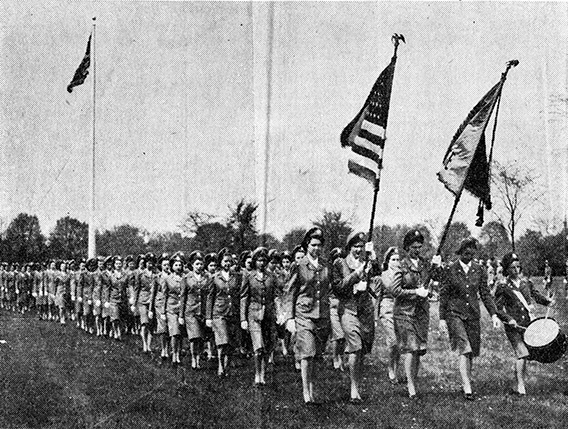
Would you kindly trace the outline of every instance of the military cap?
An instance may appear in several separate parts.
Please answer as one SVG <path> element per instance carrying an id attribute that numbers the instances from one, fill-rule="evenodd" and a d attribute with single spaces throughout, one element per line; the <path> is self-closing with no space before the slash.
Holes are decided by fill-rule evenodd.
<path id="1" fill-rule="evenodd" d="M 293 259 L 291 252 L 287 250 L 286 250 L 282 252 L 281 256 L 281 260 L 288 259 L 286 260 L 292 261 Z"/>
<path id="2" fill-rule="evenodd" d="M 309 243 L 312 238 L 316 238 L 320 240 L 323 245 L 325 242 L 325 240 L 321 229 L 317 227 L 312 227 L 306 232 L 302 241 L 302 247 L 306 250 Z"/>
<path id="3" fill-rule="evenodd" d="M 408 250 L 411 245 L 416 242 L 422 244 L 424 243 L 424 237 L 422 233 L 417 229 L 412 229 L 406 233 L 403 240 L 403 246 L 404 250 Z"/>
<path id="4" fill-rule="evenodd" d="M 508 276 L 508 271 L 511 265 L 514 261 L 519 261 L 518 255 L 514 253 L 508 253 L 504 255 L 501 263 L 503 268 L 503 273 Z"/>
<path id="5" fill-rule="evenodd" d="M 262 257 L 268 260 L 268 249 L 265 247 L 261 247 L 263 246 L 259 247 L 258 247 L 253 251 L 252 256 L 253 261 L 255 261 Z"/>
<path id="6" fill-rule="evenodd" d="M 477 241 L 475 238 L 471 237 L 462 240 L 459 247 L 456 252 L 456 254 L 461 255 L 465 250 L 469 248 L 470 249 L 477 250 Z"/>
<path id="7" fill-rule="evenodd" d="M 354 231 L 347 237 L 345 246 L 346 250 L 351 250 L 349 249 L 355 245 L 355 244 L 360 242 L 360 243 L 364 244 L 366 240 L 366 234 L 363 232 L 360 232 Z"/>
<path id="8" fill-rule="evenodd" d="M 245 264 L 247 259 L 252 257 L 252 252 L 248 250 L 244 250 L 239 256 L 239 266 L 240 264 L 241 268 L 245 268 Z"/>
<path id="9" fill-rule="evenodd" d="M 342 257 L 343 253 L 342 249 L 339 247 L 335 247 L 337 248 L 332 249 L 330 253 L 330 260 L 332 263 L 338 258 Z"/>
<path id="10" fill-rule="evenodd" d="M 204 263 L 206 267 L 212 263 L 213 262 L 217 262 L 218 256 L 215 252 L 210 252 L 212 253 L 207 254 L 204 259 Z"/>
<path id="11" fill-rule="evenodd" d="M 126 256 L 124 260 L 125 264 L 129 264 L 130 262 L 134 262 L 134 256 L 130 254 Z"/>

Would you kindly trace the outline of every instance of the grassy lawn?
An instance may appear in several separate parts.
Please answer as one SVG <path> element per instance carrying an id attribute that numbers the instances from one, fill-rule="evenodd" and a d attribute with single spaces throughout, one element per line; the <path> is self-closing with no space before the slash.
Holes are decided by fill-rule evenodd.
<path id="1" fill-rule="evenodd" d="M 40 322 L 30 315 L 18 315 L 4 310 L 0 311 L 0 338 L 8 342 L 0 345 L 0 428 L 184 428 L 188 427 L 273 428 L 329 427 L 334 428 L 568 428 L 568 363 L 566 357 L 553 364 L 529 363 L 528 397 L 518 399 L 505 394 L 512 386 L 513 353 L 502 329 L 494 331 L 484 310 L 481 356 L 475 362 L 474 372 L 477 400 L 468 403 L 461 398 L 456 358 L 449 350 L 448 340 L 437 333 L 438 315 L 437 302 L 432 304 L 431 312 L 430 352 L 424 357 L 419 382 L 422 399 L 414 403 L 407 399 L 404 385 L 392 386 L 387 382 L 382 333 L 379 327 L 374 352 L 365 364 L 364 405 L 355 406 L 348 403 L 348 376 L 332 371 L 329 364 L 321 365 L 318 374 L 317 394 L 324 402 L 321 407 L 307 408 L 302 404 L 300 377 L 293 369 L 293 364 L 279 356 L 265 389 L 252 388 L 253 370 L 251 361 L 237 361 L 228 378 L 218 379 L 213 366 L 200 372 L 173 368 L 158 359 L 140 355 L 140 339 L 130 337 L 121 343 L 88 335 L 70 325 L 62 327 L 53 322 Z M 568 309 L 561 278 L 555 278 L 558 303 L 551 313 L 568 334 Z M 539 307 L 539 314 L 544 314 L 546 309 Z"/>

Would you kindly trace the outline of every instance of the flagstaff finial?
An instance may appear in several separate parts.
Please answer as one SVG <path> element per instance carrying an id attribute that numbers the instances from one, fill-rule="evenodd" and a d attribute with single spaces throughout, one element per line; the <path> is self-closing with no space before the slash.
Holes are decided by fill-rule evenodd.
<path id="1" fill-rule="evenodd" d="M 519 63 L 519 61 L 515 59 L 516 60 L 511 60 L 506 63 L 507 66 L 505 71 L 502 75 L 503 78 L 506 78 L 508 72 L 512 67 L 516 67 Z"/>
<path id="2" fill-rule="evenodd" d="M 96 21 L 96 17 L 94 17 L 92 19 L 94 23 Z"/>
<path id="3" fill-rule="evenodd" d="M 396 54 L 401 40 L 403 43 L 407 43 L 405 41 L 404 35 L 396 33 L 395 32 L 391 38 L 392 43 L 393 41 L 395 51 L 394 53 L 396 57 Z"/>

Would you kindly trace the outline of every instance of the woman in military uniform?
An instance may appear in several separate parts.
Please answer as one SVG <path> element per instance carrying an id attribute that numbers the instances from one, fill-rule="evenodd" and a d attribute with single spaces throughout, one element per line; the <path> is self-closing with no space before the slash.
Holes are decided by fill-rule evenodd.
<path id="1" fill-rule="evenodd" d="M 408 253 L 401 263 L 401 281 L 393 281 L 386 289 L 395 299 L 393 311 L 394 325 L 400 352 L 403 357 L 409 397 L 413 399 L 417 397 L 415 382 L 419 369 L 420 357 L 426 353 L 429 327 L 429 317 L 428 286 L 432 275 L 430 267 L 420 256 L 421 250 L 425 239 L 419 230 L 410 230 L 403 239 L 403 248 Z"/>
<path id="2" fill-rule="evenodd" d="M 182 284 L 184 283 L 183 270 L 184 262 L 180 255 L 175 254 L 170 261 L 171 274 L 167 276 L 165 281 L 164 298 L 165 301 L 164 308 L 167 320 L 168 330 L 170 337 L 172 353 L 172 364 L 180 364 L 181 336 L 180 325 L 184 325 L 184 319 L 180 311 L 181 307 L 181 302 Z"/>
<path id="3" fill-rule="evenodd" d="M 95 258 L 89 258 L 86 263 L 86 269 L 83 275 L 83 288 L 82 292 L 83 306 L 84 330 L 93 335 L 94 329 L 93 304 L 94 278 L 94 270 L 95 272 L 97 262 Z"/>
<path id="4" fill-rule="evenodd" d="M 151 353 L 151 348 L 152 334 L 151 323 L 153 316 L 151 308 L 151 299 L 154 292 L 157 287 L 157 276 L 155 269 L 156 258 L 154 254 L 148 253 L 143 260 L 145 263 L 145 267 L 139 274 L 134 293 L 134 305 L 137 309 L 140 319 L 140 333 L 142 340 L 144 353 Z"/>
<path id="5" fill-rule="evenodd" d="M 166 280 L 170 273 L 169 256 L 166 254 L 162 254 L 160 261 L 160 266 L 161 270 L 157 277 L 157 283 L 151 298 L 151 312 L 156 320 L 156 335 L 160 335 L 161 347 L 161 358 L 164 360 L 169 357 L 168 346 L 169 338 L 168 340 L 167 319 L 166 314 L 164 310 L 165 300 L 164 292 L 166 287 Z"/>
<path id="6" fill-rule="evenodd" d="M 333 265 L 332 278 L 333 291 L 339 300 L 338 313 L 345 338 L 345 351 L 348 355 L 349 370 L 351 385 L 350 402 L 356 404 L 361 403 L 360 387 L 362 372 L 362 360 L 364 355 L 370 353 L 374 338 L 374 307 L 370 282 L 371 271 L 373 267 L 372 261 L 363 262 L 363 249 L 365 245 L 365 234 L 361 232 L 352 232 L 347 239 L 345 248 L 347 253 L 346 258 L 337 258 Z M 374 258 L 374 254 L 371 250 L 372 242 L 368 247 L 370 258 Z"/>
<path id="7" fill-rule="evenodd" d="M 497 285 L 495 296 L 497 314 L 504 324 L 506 334 L 516 356 L 516 361 L 514 366 L 517 388 L 512 391 L 513 394 L 524 396 L 526 392 L 525 380 L 527 369 L 527 360 L 530 360 L 530 355 L 523 337 L 524 331 L 534 317 L 533 310 L 534 310 L 533 299 L 539 304 L 547 306 L 554 304 L 554 300 L 546 297 L 536 290 L 531 282 L 520 276 L 520 265 L 518 256 L 513 253 L 508 253 L 503 258 L 503 270 L 507 276 L 504 281 Z"/>
<path id="8" fill-rule="evenodd" d="M 498 328 L 500 323 L 496 313 L 495 304 L 487 283 L 486 270 L 473 260 L 477 247 L 476 239 L 464 239 L 456 252 L 460 258 L 444 270 L 441 284 L 439 309 L 440 317 L 439 328 L 441 333 L 448 332 L 451 348 L 459 354 L 459 369 L 462 380 L 464 399 L 469 400 L 474 399 L 472 387 L 472 375 L 473 359 L 479 355 L 481 339 L 480 310 L 479 296 L 493 320 L 493 327 Z"/>
<path id="9" fill-rule="evenodd" d="M 103 336 L 113 336 L 110 318 L 111 314 L 110 305 L 110 292 L 111 282 L 110 278 L 112 274 L 113 268 L 113 256 L 108 256 L 104 261 L 104 269 L 101 275 L 101 299 L 102 303 L 101 310 L 101 314 L 103 330 Z"/>
<path id="10" fill-rule="evenodd" d="M 96 260 L 96 269 L 93 273 L 92 277 L 93 279 L 93 290 L 92 294 L 93 308 L 94 324 L 95 322 L 96 334 L 98 336 L 102 336 L 104 331 L 103 332 L 102 309 L 102 278 L 104 267 L 104 258 L 100 256 Z"/>
<path id="11" fill-rule="evenodd" d="M 295 353 L 300 361 L 304 403 L 308 405 L 316 404 L 313 387 L 315 370 L 314 365 L 314 360 L 322 356 L 330 330 L 329 300 L 330 286 L 330 274 L 327 262 L 320 257 L 324 239 L 322 231 L 318 228 L 312 228 L 306 232 L 302 245 L 305 255 L 293 265 L 286 299 L 287 329 L 292 333 L 296 332 L 296 344 Z"/>
<path id="12" fill-rule="evenodd" d="M 218 375 L 226 377 L 230 354 L 238 344 L 239 314 L 240 284 L 240 277 L 230 270 L 232 263 L 232 256 L 226 248 L 219 255 L 219 264 L 221 269 L 213 276 L 207 297 L 206 314 L 206 325 L 214 330 L 215 342 L 217 346 L 218 368 Z"/>
<path id="13" fill-rule="evenodd" d="M 398 371 L 400 356 L 400 352 L 395 331 L 393 313 L 395 298 L 391 291 L 395 288 L 394 283 L 402 283 L 402 275 L 400 269 L 400 255 L 397 247 L 391 247 L 387 249 L 384 257 L 381 276 L 376 289 L 376 295 L 378 296 L 379 318 L 385 333 L 386 345 L 388 353 L 388 376 L 391 384 L 398 384 Z"/>
<path id="14" fill-rule="evenodd" d="M 274 346 L 275 336 L 275 318 L 274 297 L 276 286 L 276 278 L 266 270 L 268 259 L 268 249 L 259 246 L 253 253 L 252 257 L 254 270 L 243 277 L 240 295 L 240 317 L 242 329 L 249 331 L 253 347 L 255 368 L 254 386 L 261 386 L 266 385 L 265 374 L 268 358 Z"/>
<path id="15" fill-rule="evenodd" d="M 191 363 L 191 369 L 201 369 L 200 355 L 205 335 L 205 324 L 207 297 L 210 288 L 211 278 L 208 273 L 204 271 L 204 256 L 202 252 L 198 251 L 193 251 L 189 256 L 189 263 L 191 271 L 185 275 L 181 295 L 181 313 L 184 321 L 188 339 L 190 345 Z"/>
<path id="16" fill-rule="evenodd" d="M 55 287 L 55 304 L 59 310 L 59 320 L 61 325 L 66 324 L 67 310 L 68 303 L 70 295 L 70 282 L 71 278 L 67 270 L 67 265 L 65 261 L 59 263 L 59 271 L 56 273 L 54 281 Z"/>
<path id="17" fill-rule="evenodd" d="M 109 289 L 108 300 L 104 305 L 108 304 L 109 315 L 112 326 L 112 330 L 114 335 L 114 339 L 121 340 L 122 336 L 123 312 L 120 310 L 124 308 L 126 297 L 126 293 L 128 278 L 127 274 L 123 269 L 123 261 L 122 257 L 118 255 L 114 257 L 113 264 L 114 268 L 109 277 Z"/>

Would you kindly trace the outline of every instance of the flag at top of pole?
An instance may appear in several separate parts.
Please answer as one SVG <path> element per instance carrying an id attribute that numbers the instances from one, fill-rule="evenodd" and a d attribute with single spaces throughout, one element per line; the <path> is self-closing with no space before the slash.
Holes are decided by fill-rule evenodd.
<path id="1" fill-rule="evenodd" d="M 84 57 L 76 71 L 70 83 L 67 87 L 67 92 L 72 93 L 74 87 L 81 85 L 84 83 L 89 73 L 89 69 L 91 61 L 90 59 L 91 43 L 92 33 L 89 37 L 86 50 Z"/>
<path id="2" fill-rule="evenodd" d="M 386 138 L 386 131 L 392 86 L 399 41 L 405 42 L 403 35 L 394 34 L 393 39 L 395 46 L 394 55 L 386 68 L 381 72 L 363 106 L 359 113 L 342 131 L 340 140 L 342 147 L 351 147 L 352 151 L 359 156 L 355 159 L 349 159 L 348 164 L 349 172 L 368 180 L 374 187 L 378 189 L 383 157 L 383 151 Z"/>

